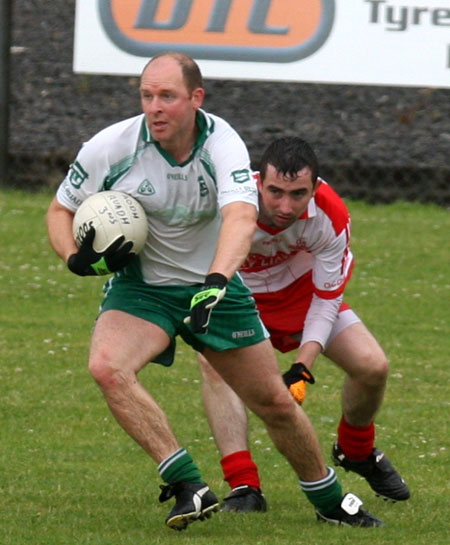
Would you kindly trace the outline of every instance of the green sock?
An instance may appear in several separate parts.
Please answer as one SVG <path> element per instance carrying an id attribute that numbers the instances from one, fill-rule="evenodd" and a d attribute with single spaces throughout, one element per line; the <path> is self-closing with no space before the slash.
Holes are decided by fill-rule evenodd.
<path id="1" fill-rule="evenodd" d="M 165 482 L 172 484 L 176 482 L 183 481 L 199 483 L 203 482 L 200 472 L 198 468 L 191 457 L 184 448 L 180 448 L 164 460 L 158 465 L 158 470 L 160 475 Z"/>
<path id="2" fill-rule="evenodd" d="M 342 497 L 342 489 L 340 484 L 337 480 L 336 474 L 333 468 L 328 467 L 328 474 L 323 480 L 312 482 L 299 481 L 301 488 L 306 495 L 308 499 L 320 513 L 325 514 L 333 510 L 341 503 Z"/>

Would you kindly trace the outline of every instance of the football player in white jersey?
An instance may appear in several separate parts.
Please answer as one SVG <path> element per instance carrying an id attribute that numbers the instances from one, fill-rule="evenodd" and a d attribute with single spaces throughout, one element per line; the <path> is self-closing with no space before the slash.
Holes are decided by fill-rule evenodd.
<path id="1" fill-rule="evenodd" d="M 282 377 L 294 397 L 301 405 L 306 394 L 306 382 L 315 382 L 311 371 L 318 355 L 322 353 L 346 373 L 342 394 L 342 414 L 331 456 L 335 464 L 364 476 L 377 495 L 395 501 L 409 499 L 409 490 L 386 456 L 375 447 L 375 416 L 381 405 L 388 373 L 387 359 L 379 344 L 350 307 L 343 302 L 344 289 L 352 271 L 353 259 L 349 246 L 350 234 L 350 217 L 344 202 L 326 182 L 318 177 L 318 161 L 309 144 L 298 137 L 284 137 L 271 143 L 262 155 L 258 185 L 260 204 L 258 226 L 249 255 L 241 268 L 242 277 L 252 292 L 262 319 L 270 333 L 273 346 L 283 353 L 296 349 L 295 363 Z M 260 478 L 247 445 L 247 418 L 243 404 L 210 367 L 203 357 L 199 356 L 204 382 L 204 398 L 207 415 L 222 457 L 221 463 L 225 478 L 232 490 L 224 501 L 224 510 L 239 512 L 266 510 L 266 501 L 260 489 Z"/>
<path id="2" fill-rule="evenodd" d="M 165 522 L 170 528 L 181 530 L 196 520 L 208 518 L 220 506 L 217 498 L 204 481 L 196 464 L 174 435 L 164 412 L 137 378 L 139 371 L 151 361 L 170 366 L 173 359 L 175 339 L 178 334 L 196 350 L 204 354 L 216 370 L 251 410 L 264 421 L 276 446 L 286 457 L 299 478 L 303 489 L 319 516 L 356 526 L 381 526 L 381 521 L 363 509 L 352 494 L 343 495 L 334 470 L 325 465 L 316 434 L 307 416 L 285 388 L 267 332 L 260 319 L 250 292 L 236 272 L 247 256 L 256 227 L 258 204 L 257 189 L 251 173 L 248 151 L 239 136 L 225 121 L 202 110 L 204 92 L 200 70 L 190 57 L 172 51 L 151 59 L 141 74 L 140 92 L 143 114 L 108 127 L 96 135 L 83 146 L 49 207 L 47 221 L 50 243 L 72 272 L 82 276 L 115 272 L 105 285 L 105 295 L 92 337 L 88 366 L 116 420 L 158 465 L 159 474 L 165 482 L 159 499 L 163 502 L 175 496 L 175 503 Z M 135 257 L 126 244 L 118 250 L 114 246 L 99 255 L 91 245 L 96 232 L 91 229 L 78 249 L 72 235 L 73 216 L 79 205 L 91 194 L 110 188 L 128 193 L 140 201 L 148 215 L 149 233 L 145 249 Z"/>

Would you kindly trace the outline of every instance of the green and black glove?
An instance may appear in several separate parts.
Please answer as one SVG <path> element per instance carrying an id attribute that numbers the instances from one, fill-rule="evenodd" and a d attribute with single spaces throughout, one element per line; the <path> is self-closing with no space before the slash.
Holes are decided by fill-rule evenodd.
<path id="1" fill-rule="evenodd" d="M 80 276 L 97 275 L 106 275 L 117 271 L 123 268 L 130 263 L 135 256 L 135 253 L 130 251 L 134 243 L 130 241 L 121 246 L 125 238 L 122 235 L 102 252 L 96 252 L 93 248 L 93 243 L 95 236 L 95 228 L 91 227 L 87 232 L 77 252 L 68 258 L 67 265 L 70 271 Z"/>
<path id="2" fill-rule="evenodd" d="M 207 333 L 209 323 L 212 310 L 225 295 L 226 292 L 227 278 L 220 273 L 211 273 L 206 276 L 204 285 L 201 290 L 192 297 L 190 307 L 190 316 L 186 317 L 184 322 L 191 324 L 192 331 L 196 333 Z"/>

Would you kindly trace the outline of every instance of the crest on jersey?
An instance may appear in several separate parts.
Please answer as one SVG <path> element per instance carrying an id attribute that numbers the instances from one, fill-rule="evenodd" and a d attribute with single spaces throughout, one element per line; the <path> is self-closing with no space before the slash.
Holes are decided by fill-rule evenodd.
<path id="1" fill-rule="evenodd" d="M 144 179 L 139 186 L 138 191 L 139 194 L 143 195 L 147 195 L 147 196 L 155 194 L 155 190 L 153 186 L 149 180 L 148 179 Z"/>

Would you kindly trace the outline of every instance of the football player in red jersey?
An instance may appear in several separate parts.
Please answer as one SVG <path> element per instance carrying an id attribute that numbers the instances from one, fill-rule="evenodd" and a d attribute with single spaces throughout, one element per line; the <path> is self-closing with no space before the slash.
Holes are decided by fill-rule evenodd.
<path id="1" fill-rule="evenodd" d="M 250 252 L 240 271 L 245 282 L 252 292 L 262 319 L 270 333 L 272 344 L 281 352 L 296 350 L 295 363 L 283 376 L 286 385 L 299 403 L 304 401 L 307 382 L 315 383 L 311 370 L 318 356 L 322 353 L 346 373 L 342 394 L 342 413 L 332 451 L 334 464 L 364 476 L 377 495 L 393 501 L 407 500 L 410 494 L 407 486 L 384 454 L 375 447 L 375 416 L 382 403 L 388 372 L 388 361 L 381 347 L 356 314 L 343 300 L 344 289 L 352 271 L 353 257 L 350 248 L 350 216 L 344 201 L 318 174 L 318 162 L 314 152 L 307 142 L 297 137 L 283 137 L 271 143 L 262 155 L 258 184 L 260 209 L 257 229 Z M 222 457 L 221 462 L 225 478 L 232 490 L 224 501 L 223 510 L 238 512 L 266 510 L 266 501 L 260 489 L 260 479 L 247 445 L 247 416 L 241 401 L 218 376 L 203 357 L 198 355 L 204 380 L 204 399 L 207 415 Z M 237 331 L 236 336 L 246 333 Z"/>

